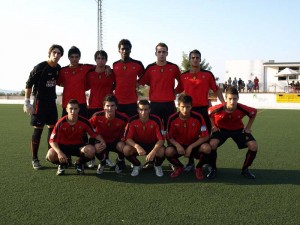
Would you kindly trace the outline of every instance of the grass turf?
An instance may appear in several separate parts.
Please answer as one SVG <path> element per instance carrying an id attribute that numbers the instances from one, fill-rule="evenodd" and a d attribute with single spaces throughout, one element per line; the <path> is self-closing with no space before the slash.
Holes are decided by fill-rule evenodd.
<path id="1" fill-rule="evenodd" d="M 143 170 L 139 177 L 130 177 L 130 168 L 124 173 L 118 175 L 108 169 L 101 177 L 95 176 L 95 170 L 86 169 L 86 176 L 77 176 L 74 168 L 67 169 L 66 176 L 60 177 L 55 176 L 57 167 L 43 160 L 47 150 L 46 140 L 47 128 L 44 129 L 39 155 L 44 169 L 39 171 L 33 171 L 31 164 L 31 156 L 29 148 L 29 142 L 32 130 L 29 124 L 29 117 L 22 113 L 21 105 L 0 105 L 1 137 L 0 145 L 1 175 L 0 183 L 1 187 L 0 224 L 161 224 L 165 225 L 188 224 L 299 224 L 300 218 L 299 214 L 300 180 L 298 142 L 299 120 L 300 111 L 294 110 L 260 110 L 252 129 L 253 133 L 259 144 L 259 152 L 251 170 L 256 174 L 257 180 L 247 180 L 240 176 L 240 168 L 244 160 L 246 150 L 238 150 L 231 139 L 218 150 L 218 165 L 219 169 L 218 178 L 214 180 L 197 181 L 193 173 L 185 173 L 174 180 L 169 177 L 170 171 L 167 160 L 163 165 L 165 176 L 161 178 L 156 177 L 153 170 Z M 114 159 L 116 155 L 112 154 L 110 158 Z"/>

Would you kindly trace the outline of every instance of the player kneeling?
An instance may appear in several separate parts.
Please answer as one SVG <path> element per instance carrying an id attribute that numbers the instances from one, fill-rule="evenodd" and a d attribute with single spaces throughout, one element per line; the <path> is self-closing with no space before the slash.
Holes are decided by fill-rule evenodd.
<path id="1" fill-rule="evenodd" d="M 179 112 L 174 114 L 169 117 L 167 131 L 167 138 L 169 145 L 165 150 L 165 154 L 167 158 L 174 168 L 174 170 L 171 174 L 171 177 L 174 178 L 180 175 L 184 170 L 184 165 L 179 161 L 179 157 L 184 156 L 188 158 L 190 157 L 190 155 L 199 160 L 198 164 L 196 165 L 195 174 L 197 179 L 200 180 L 204 179 L 202 167 L 207 161 L 207 154 L 209 154 L 211 150 L 210 145 L 206 142 L 209 140 L 209 136 L 207 128 L 204 120 L 201 114 L 191 111 L 192 107 L 192 96 L 182 94 L 178 99 Z"/>
<path id="2" fill-rule="evenodd" d="M 133 164 L 133 168 L 131 176 L 138 176 L 142 166 L 141 162 L 137 158 L 137 156 L 142 156 L 146 155 L 146 161 L 149 162 L 154 161 L 154 167 L 157 177 L 163 177 L 163 171 L 161 166 L 164 160 L 164 138 L 161 131 L 163 130 L 162 123 L 159 117 L 154 115 L 150 114 L 150 105 L 149 101 L 145 100 L 139 100 L 137 107 L 138 115 L 134 116 L 130 119 L 129 126 L 126 132 L 126 144 L 123 150 L 126 158 L 129 161 Z"/>
<path id="3" fill-rule="evenodd" d="M 68 102 L 66 110 L 68 114 L 61 118 L 56 124 L 51 135 L 49 142 L 51 147 L 47 154 L 46 159 L 51 162 L 59 165 L 56 175 L 63 175 L 68 164 L 68 159 L 72 156 L 77 156 L 78 158 L 75 164 L 76 171 L 80 175 L 84 175 L 84 163 L 88 161 L 93 158 L 95 154 L 95 150 L 94 146 L 84 143 L 82 138 L 84 134 L 88 133 L 92 137 L 96 139 L 100 142 L 104 142 L 100 135 L 98 135 L 94 132 L 92 127 L 88 120 L 78 115 L 79 109 L 79 105 L 78 100 L 72 99 Z"/>

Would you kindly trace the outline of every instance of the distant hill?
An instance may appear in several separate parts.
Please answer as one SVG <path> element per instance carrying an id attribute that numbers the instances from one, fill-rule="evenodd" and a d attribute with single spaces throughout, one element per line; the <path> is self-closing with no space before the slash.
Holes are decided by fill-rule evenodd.
<path id="1" fill-rule="evenodd" d="M 8 90 L 0 89 L 0 93 L 6 93 L 4 94 L 12 93 L 16 93 L 20 91 L 11 90 Z"/>

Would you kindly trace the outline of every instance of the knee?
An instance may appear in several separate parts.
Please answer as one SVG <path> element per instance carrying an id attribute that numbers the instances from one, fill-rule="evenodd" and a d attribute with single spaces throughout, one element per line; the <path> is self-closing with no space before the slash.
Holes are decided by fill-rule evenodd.
<path id="1" fill-rule="evenodd" d="M 160 158 L 163 158 L 165 155 L 165 149 L 162 145 L 161 149 L 160 147 L 156 153 L 156 156 Z"/>
<path id="2" fill-rule="evenodd" d="M 174 155 L 175 149 L 172 147 L 167 147 L 165 150 L 165 156 L 168 157 L 173 157 Z"/>
<path id="3" fill-rule="evenodd" d="M 257 142 L 255 141 L 252 141 L 248 142 L 248 148 L 250 151 L 257 152 L 258 148 Z"/>
<path id="4" fill-rule="evenodd" d="M 121 141 L 117 143 L 116 148 L 118 152 L 123 152 L 124 150 L 125 143 Z"/>
<path id="5" fill-rule="evenodd" d="M 85 157 L 89 158 L 93 158 L 95 155 L 95 147 L 92 145 L 86 145 L 82 150 L 83 154 L 84 152 Z"/>
<path id="6" fill-rule="evenodd" d="M 200 150 L 202 152 L 206 154 L 209 154 L 211 151 L 211 146 L 207 143 L 205 143 L 201 145 Z"/>
<path id="7" fill-rule="evenodd" d="M 58 161 L 58 156 L 57 154 L 53 148 L 50 148 L 47 153 L 46 158 L 46 160 L 52 163 L 57 163 Z"/>
<path id="8" fill-rule="evenodd" d="M 125 156 L 129 156 L 133 155 L 133 151 L 134 152 L 132 147 L 128 145 L 125 145 L 123 148 L 123 152 Z"/>
<path id="9" fill-rule="evenodd" d="M 217 149 L 218 145 L 219 142 L 214 140 L 211 140 L 209 144 L 211 148 L 211 151 L 213 151 Z"/>

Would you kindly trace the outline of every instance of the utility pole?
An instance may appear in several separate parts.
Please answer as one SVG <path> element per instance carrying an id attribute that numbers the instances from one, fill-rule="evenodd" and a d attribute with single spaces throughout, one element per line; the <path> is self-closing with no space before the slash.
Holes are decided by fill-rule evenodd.
<path id="1" fill-rule="evenodd" d="M 102 0 L 94 0 L 97 2 L 98 6 L 98 11 L 97 9 L 98 15 L 98 19 L 97 17 L 98 21 L 97 32 L 98 50 L 102 50 L 103 48 L 102 35 L 103 37 L 102 30 Z"/>

